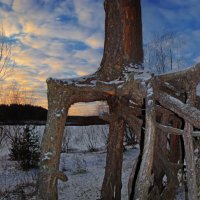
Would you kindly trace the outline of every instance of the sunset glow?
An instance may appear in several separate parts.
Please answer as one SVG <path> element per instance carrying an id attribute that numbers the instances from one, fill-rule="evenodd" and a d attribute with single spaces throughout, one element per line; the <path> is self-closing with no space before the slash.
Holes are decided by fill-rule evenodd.
<path id="1" fill-rule="evenodd" d="M 2 99 L 10 93 L 7 88 L 14 80 L 19 86 L 20 90 L 25 91 L 28 98 L 33 98 L 36 105 L 47 107 L 47 97 L 46 80 L 48 77 L 63 78 L 70 78 L 82 76 L 95 72 L 99 66 L 103 54 L 104 36 L 104 17 L 103 0 L 29 0 L 0 0 L 0 17 L 8 42 L 12 44 L 12 58 L 16 66 L 12 74 L 5 80 L 0 82 L 4 92 L 0 94 Z M 144 46 L 151 39 L 152 33 L 157 32 L 161 33 L 168 32 L 175 32 L 180 35 L 186 44 L 182 51 L 186 61 L 185 66 L 192 65 L 200 60 L 199 48 L 200 40 L 200 22 L 199 13 L 200 5 L 198 0 L 181 1 L 177 0 L 156 1 L 150 0 L 143 0 L 142 3 L 144 42 Z M 97 114 L 95 103 L 90 105 L 86 104 L 78 104 L 70 109 L 70 115 L 88 114 L 88 109 L 93 114 Z"/>

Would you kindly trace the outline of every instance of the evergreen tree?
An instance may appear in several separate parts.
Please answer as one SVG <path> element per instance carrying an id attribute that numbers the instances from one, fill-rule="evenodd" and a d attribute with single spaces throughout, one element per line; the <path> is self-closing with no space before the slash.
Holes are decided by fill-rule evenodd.
<path id="1" fill-rule="evenodd" d="M 14 141 L 12 142 L 10 152 L 10 158 L 13 160 L 19 161 L 22 169 L 27 170 L 31 168 L 37 168 L 38 166 L 40 154 L 39 139 L 39 138 L 36 132 L 35 131 L 35 127 L 30 127 L 30 125 L 26 125 L 28 126 L 25 126 L 21 135 L 21 136 L 16 137 Z"/>
<path id="2" fill-rule="evenodd" d="M 11 142 L 11 146 L 10 153 L 9 155 L 11 160 L 18 161 L 20 160 L 20 157 L 21 153 L 20 155 L 21 143 L 21 138 L 19 136 L 15 135 L 13 140 Z"/>

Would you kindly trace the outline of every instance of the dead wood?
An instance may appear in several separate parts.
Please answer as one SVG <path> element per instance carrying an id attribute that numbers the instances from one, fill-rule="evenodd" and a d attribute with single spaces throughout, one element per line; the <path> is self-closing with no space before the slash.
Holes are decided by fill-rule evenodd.
<path id="1" fill-rule="evenodd" d="M 109 129 L 110 127 L 107 149 L 106 165 L 104 178 L 102 186 L 101 195 L 101 199 L 104 200 L 113 200 L 111 199 L 120 200 L 121 198 L 121 190 L 122 186 L 121 179 L 122 170 L 123 154 L 123 145 L 124 131 L 125 125 L 123 119 L 119 117 L 116 120 L 116 117 L 110 120 Z M 122 109 L 118 100 L 119 99 L 112 99 L 112 101 L 109 101 L 108 104 L 110 108 L 110 113 L 114 112 L 115 114 L 115 109 L 119 110 Z M 114 151 L 112 150 L 115 149 Z"/>
<path id="2" fill-rule="evenodd" d="M 188 105 L 190 104 L 185 104 L 179 100 L 169 95 L 164 92 L 159 92 L 159 95 L 157 92 L 156 97 L 156 98 L 162 106 L 174 112 L 181 117 L 185 119 L 189 122 L 194 126 L 198 128 L 200 128 L 200 111 L 196 108 L 192 106 Z"/>
<path id="3" fill-rule="evenodd" d="M 148 191 L 151 184 L 150 179 L 152 173 L 153 163 L 154 150 L 155 136 L 155 128 L 156 130 L 155 121 L 155 108 L 154 93 L 153 88 L 151 83 L 150 82 L 147 89 L 146 102 L 146 115 L 145 113 L 146 119 L 146 123 L 145 138 L 144 147 L 141 165 L 140 168 L 136 183 L 136 185 L 134 193 L 134 200 L 139 199 L 144 200 L 148 199 Z"/>
<path id="4" fill-rule="evenodd" d="M 183 134 L 183 130 L 171 127 L 172 126 L 167 126 L 160 124 L 157 123 L 156 127 L 160 130 L 163 131 L 159 134 L 167 133 L 165 134 L 169 134 L 182 135 Z"/>
<path id="5" fill-rule="evenodd" d="M 186 169 L 188 194 L 188 199 L 195 200 L 199 199 L 198 198 L 197 182 L 196 175 L 195 163 L 194 154 L 193 138 L 192 137 L 193 127 L 186 119 L 184 127 L 183 137 L 185 152 Z M 193 104 L 194 106 L 196 95 L 196 85 L 191 85 L 193 86 L 188 86 L 187 97 L 188 95 L 187 103 L 192 106 Z"/>

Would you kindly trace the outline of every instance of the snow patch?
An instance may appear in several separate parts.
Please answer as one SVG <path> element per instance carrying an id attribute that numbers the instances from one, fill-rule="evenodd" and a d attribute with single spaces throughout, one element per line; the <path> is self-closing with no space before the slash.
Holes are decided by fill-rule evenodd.
<path id="1" fill-rule="evenodd" d="M 145 70 L 141 71 L 143 72 L 137 72 L 139 73 L 135 74 L 134 79 L 136 80 L 140 80 L 147 81 L 151 79 L 152 77 L 152 75 L 149 71 Z"/>
<path id="2" fill-rule="evenodd" d="M 133 100 L 129 100 L 129 102 L 130 104 L 137 105 Z"/>
<path id="3" fill-rule="evenodd" d="M 124 83 L 124 81 L 117 79 L 114 80 L 109 82 L 103 82 L 106 84 L 120 84 Z"/>
<path id="4" fill-rule="evenodd" d="M 147 97 L 149 97 L 153 95 L 153 87 L 148 87 L 147 92 Z"/>
<path id="5" fill-rule="evenodd" d="M 85 84 L 75 83 L 76 86 L 81 87 L 95 87 L 95 85 Z"/>
<path id="6" fill-rule="evenodd" d="M 51 152 L 47 152 L 43 155 L 42 160 L 43 161 L 52 159 L 49 157 L 51 157 L 53 153 Z"/>
<path id="7" fill-rule="evenodd" d="M 148 100 L 148 103 L 147 101 L 148 106 L 151 106 L 153 104 L 153 100 Z"/>
<path id="8" fill-rule="evenodd" d="M 59 113 L 54 114 L 57 116 L 55 117 L 61 117 L 61 114 Z"/>
<path id="9" fill-rule="evenodd" d="M 175 90 L 174 85 L 173 87 L 170 83 L 166 82 L 164 84 L 170 89 Z"/>
<path id="10" fill-rule="evenodd" d="M 55 81 L 56 82 L 60 82 L 61 80 L 64 84 L 71 85 L 77 83 L 82 82 L 88 79 L 96 77 L 95 76 L 95 74 L 91 74 L 93 75 L 89 75 L 75 78 L 69 79 L 56 79 L 50 78 L 46 81 L 48 82 L 49 79 L 50 81 L 50 79 Z"/>
<path id="11" fill-rule="evenodd" d="M 166 186 L 168 182 L 166 174 L 163 176 L 162 182 L 163 186 Z"/>
<path id="12" fill-rule="evenodd" d="M 124 67 L 123 76 L 124 74 L 125 81 L 128 81 L 129 77 L 132 75 L 134 76 L 134 80 L 141 80 L 145 81 L 149 80 L 152 76 L 152 75 L 148 70 L 144 69 L 144 66 L 142 65 L 132 64 L 132 63 Z"/>

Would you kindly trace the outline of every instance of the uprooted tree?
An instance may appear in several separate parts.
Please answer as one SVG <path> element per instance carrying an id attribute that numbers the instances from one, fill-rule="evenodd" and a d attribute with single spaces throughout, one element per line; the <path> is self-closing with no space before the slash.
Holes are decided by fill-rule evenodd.
<path id="1" fill-rule="evenodd" d="M 183 169 L 184 158 L 186 163 L 187 182 L 188 196 L 190 200 L 196 200 L 198 195 L 197 189 L 198 181 L 196 177 L 197 170 L 195 168 L 193 137 L 199 136 L 200 121 L 199 98 L 196 94 L 196 88 L 200 80 L 200 64 L 194 67 L 180 72 L 159 75 L 155 75 L 147 71 L 143 67 L 142 29 L 140 0 L 105 0 L 104 4 L 106 16 L 105 25 L 105 41 L 103 58 L 100 67 L 97 72 L 92 75 L 80 78 L 67 80 L 53 79 L 51 78 L 47 80 L 48 88 L 48 117 L 42 142 L 42 151 L 41 162 L 38 185 L 38 199 L 47 200 L 53 200 L 58 199 L 57 182 L 58 178 L 66 182 L 68 178 L 63 173 L 59 171 L 59 162 L 64 128 L 69 107 L 73 104 L 77 102 L 107 101 L 110 113 L 101 117 L 109 122 L 109 133 L 105 173 L 101 193 L 101 200 L 121 200 L 121 189 L 122 185 L 121 181 L 123 154 L 123 143 L 125 124 L 128 124 L 134 131 L 137 136 L 137 140 L 140 145 L 140 154 L 133 166 L 128 185 L 129 191 L 129 199 L 138 199 L 142 200 L 153 199 L 173 199 L 178 183 L 177 172 Z M 162 182 L 165 175 L 167 178 L 167 185 L 163 186 Z M 195 147 L 200 147 L 197 142 Z"/>

